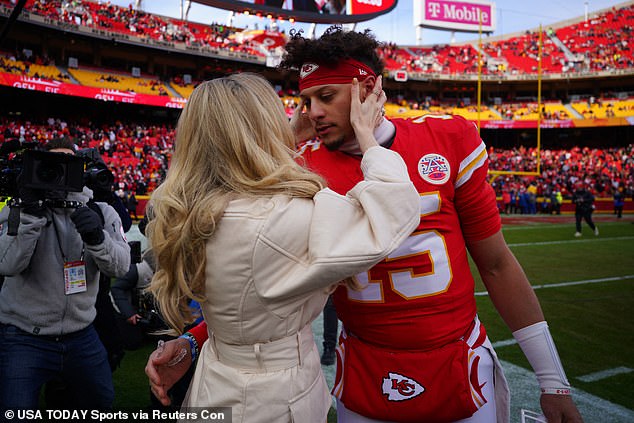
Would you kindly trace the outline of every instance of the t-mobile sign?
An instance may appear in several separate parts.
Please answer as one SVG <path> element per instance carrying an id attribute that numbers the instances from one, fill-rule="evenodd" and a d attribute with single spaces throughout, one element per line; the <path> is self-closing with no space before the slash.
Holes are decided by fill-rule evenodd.
<path id="1" fill-rule="evenodd" d="M 448 30 L 470 32 L 493 32 L 495 29 L 495 3 L 484 0 L 457 1 L 453 0 L 414 0 L 414 25 Z"/>

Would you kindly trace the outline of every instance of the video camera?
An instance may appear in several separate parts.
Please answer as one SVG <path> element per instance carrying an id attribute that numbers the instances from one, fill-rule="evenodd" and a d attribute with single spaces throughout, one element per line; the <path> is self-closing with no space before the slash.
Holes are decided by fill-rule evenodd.
<path id="1" fill-rule="evenodd" d="M 3 144 L 0 150 L 0 196 L 19 199 L 20 188 L 28 188 L 37 190 L 43 194 L 41 200 L 58 199 L 53 193 L 58 192 L 80 192 L 83 188 L 84 158 L 62 153 L 37 150 L 37 143 L 20 143 L 16 140 L 10 140 Z"/>
<path id="2" fill-rule="evenodd" d="M 19 201 L 20 189 L 27 188 L 38 190 L 42 196 L 41 200 L 59 200 L 59 192 L 82 192 L 84 185 L 92 189 L 111 190 L 114 177 L 101 158 L 97 150 L 93 148 L 79 150 L 75 155 L 39 150 L 37 142 L 31 143 L 22 143 L 14 139 L 6 142 L 0 146 L 0 197 L 10 197 Z"/>
<path id="3" fill-rule="evenodd" d="M 83 175 L 84 185 L 94 191 L 102 191 L 111 192 L 114 181 L 114 176 L 110 170 L 107 167 L 96 148 L 86 148 L 78 151 L 76 155 L 84 158 L 85 166 L 85 171 Z"/>

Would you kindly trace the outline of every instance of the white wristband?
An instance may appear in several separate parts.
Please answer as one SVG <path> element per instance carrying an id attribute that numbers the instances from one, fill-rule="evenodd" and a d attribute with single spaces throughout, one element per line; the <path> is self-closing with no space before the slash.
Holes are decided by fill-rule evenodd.
<path id="1" fill-rule="evenodd" d="M 514 336 L 532 367 L 538 380 L 542 393 L 565 395 L 570 395 L 570 384 L 567 379 L 556 348 L 546 322 L 542 321 L 513 332 Z"/>

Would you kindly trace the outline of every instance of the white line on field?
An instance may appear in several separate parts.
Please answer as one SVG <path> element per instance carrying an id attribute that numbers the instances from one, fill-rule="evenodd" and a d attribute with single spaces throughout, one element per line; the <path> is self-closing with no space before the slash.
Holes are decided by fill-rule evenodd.
<path id="1" fill-rule="evenodd" d="M 492 346 L 497 349 L 498 348 L 513 345 L 517 344 L 517 341 L 513 338 L 509 339 L 508 339 L 495 342 L 492 343 Z"/>
<path id="2" fill-rule="evenodd" d="M 510 226 L 503 225 L 503 231 L 528 230 L 533 230 L 538 229 L 542 222 L 531 222 L 524 225 L 514 226 Z M 547 228 L 551 228 L 570 227 L 574 229 L 575 224 L 573 222 L 568 224 L 547 224 Z"/>
<path id="3" fill-rule="evenodd" d="M 633 369 L 626 367 L 615 367 L 617 368 L 608 369 L 578 377 L 576 378 L 584 382 L 593 382 L 621 374 L 629 373 L 634 371 Z"/>
<path id="4" fill-rule="evenodd" d="M 557 283 L 537 285 L 531 285 L 534 290 L 538 289 L 560 287 L 564 287 L 578 285 L 598 283 L 606 282 L 623 280 L 634 279 L 634 275 L 623 275 L 625 276 L 610 277 L 606 278 L 592 279 L 586 280 Z M 489 292 L 485 291 L 478 291 L 480 292 L 475 292 L 475 296 L 487 296 Z"/>
<path id="5" fill-rule="evenodd" d="M 511 423 L 519 423 L 520 408 L 535 410 L 540 410 L 540 401 L 539 387 L 535 376 L 533 372 L 505 361 L 501 361 L 511 392 Z M 573 386 L 573 391 L 572 395 L 579 410 L 586 422 L 625 423 L 634 423 L 634 411 L 595 396 Z"/>
<path id="6" fill-rule="evenodd" d="M 538 246 L 543 245 L 552 245 L 572 243 L 582 243 L 604 241 L 627 240 L 634 239 L 634 236 L 623 236 L 621 237 L 611 237 L 597 238 L 595 237 L 583 239 L 577 239 L 554 241 L 535 242 L 525 243 L 513 243 L 507 245 L 510 247 Z"/>

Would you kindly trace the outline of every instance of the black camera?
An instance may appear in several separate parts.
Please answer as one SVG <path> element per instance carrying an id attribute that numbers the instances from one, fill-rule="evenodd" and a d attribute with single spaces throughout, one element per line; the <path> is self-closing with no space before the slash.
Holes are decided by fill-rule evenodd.
<path id="1" fill-rule="evenodd" d="M 41 194 L 41 200 L 59 200 L 59 192 L 81 192 L 84 185 L 97 192 L 105 191 L 110 192 L 114 181 L 114 176 L 100 156 L 96 149 L 90 148 L 79 150 L 75 155 L 39 150 L 38 142 L 26 143 L 21 143 L 16 139 L 11 139 L 0 145 L 0 197 L 19 199 L 20 188 L 28 188 L 38 190 Z"/>
<path id="2" fill-rule="evenodd" d="M 34 150 L 24 151 L 22 171 L 18 181 L 20 187 L 35 189 L 46 191 L 81 192 L 83 189 L 84 159 L 70 154 Z"/>
<path id="3" fill-rule="evenodd" d="M 85 171 L 83 176 L 84 185 L 94 191 L 103 192 L 111 192 L 114 181 L 114 176 L 101 157 L 97 149 L 93 148 L 86 148 L 78 151 L 76 156 L 83 157 L 85 164 Z"/>
<path id="4" fill-rule="evenodd" d="M 20 143 L 16 140 L 9 140 L 0 149 L 0 197 L 6 197 L 19 198 L 20 188 L 27 188 L 39 190 L 42 194 L 42 200 L 47 199 L 52 192 L 80 192 L 83 188 L 84 159 L 76 156 L 60 153 L 37 150 L 37 143 Z"/>
<path id="5" fill-rule="evenodd" d="M 163 331 L 169 329 L 158 310 L 157 304 L 154 296 L 143 289 L 140 289 L 138 296 L 138 313 L 141 317 L 138 323 L 146 333 L 151 334 L 152 332 Z"/>

